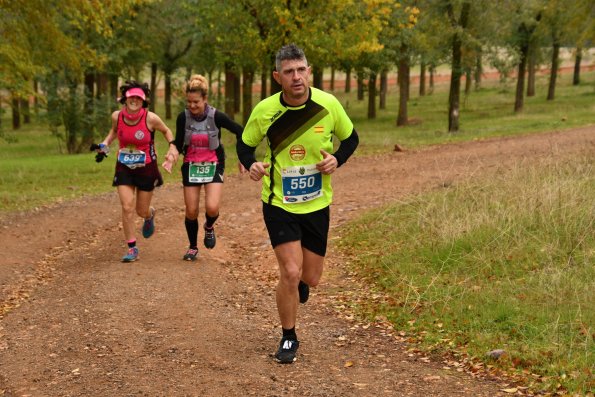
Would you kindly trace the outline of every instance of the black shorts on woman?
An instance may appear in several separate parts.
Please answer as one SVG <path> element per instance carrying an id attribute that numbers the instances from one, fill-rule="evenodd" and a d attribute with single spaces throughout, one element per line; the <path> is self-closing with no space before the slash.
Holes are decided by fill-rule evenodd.
<path id="1" fill-rule="evenodd" d="M 330 207 L 328 206 L 319 210 L 303 214 L 290 213 L 279 207 L 263 202 L 263 217 L 271 242 L 273 248 L 280 244 L 295 241 L 301 241 L 301 246 L 321 256 L 325 256 L 326 252 L 330 220 Z"/>
<path id="2" fill-rule="evenodd" d="M 163 185 L 163 178 L 158 168 L 157 161 L 154 160 L 142 167 L 139 167 L 132 169 L 125 165 L 119 162 L 117 162 L 112 186 L 127 185 L 136 187 L 138 190 L 150 192 L 156 187 Z"/>

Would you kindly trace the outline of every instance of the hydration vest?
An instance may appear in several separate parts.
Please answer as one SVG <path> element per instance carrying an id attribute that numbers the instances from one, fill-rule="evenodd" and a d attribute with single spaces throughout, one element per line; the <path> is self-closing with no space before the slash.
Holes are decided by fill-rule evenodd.
<path id="1" fill-rule="evenodd" d="M 185 126 L 184 146 L 189 148 L 193 134 L 204 134 L 208 135 L 208 150 L 215 150 L 220 146 L 219 131 L 215 123 L 215 119 L 214 118 L 216 109 L 210 106 L 207 108 L 207 117 L 201 121 L 196 121 L 188 109 L 185 110 L 186 121 Z"/>

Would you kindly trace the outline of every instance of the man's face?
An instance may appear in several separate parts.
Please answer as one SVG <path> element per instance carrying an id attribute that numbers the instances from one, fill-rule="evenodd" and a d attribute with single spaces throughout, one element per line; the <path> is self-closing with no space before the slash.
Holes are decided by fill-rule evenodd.
<path id="1" fill-rule="evenodd" d="M 281 85 L 284 96 L 284 100 L 290 105 L 301 105 L 307 100 L 309 93 L 309 84 L 310 68 L 304 60 L 286 60 L 281 62 L 281 71 L 273 71 L 273 76 L 277 82 Z"/>

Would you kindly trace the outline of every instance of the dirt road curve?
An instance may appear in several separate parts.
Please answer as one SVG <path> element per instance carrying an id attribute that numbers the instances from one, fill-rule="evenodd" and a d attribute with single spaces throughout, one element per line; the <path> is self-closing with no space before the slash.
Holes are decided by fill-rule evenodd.
<path id="1" fill-rule="evenodd" d="M 278 342 L 279 332 L 273 291 L 277 272 L 260 215 L 259 184 L 232 174 L 226 180 L 216 249 L 208 252 L 201 250 L 199 262 L 190 264 L 181 260 L 186 244 L 183 217 L 182 189 L 179 185 L 162 187 L 155 195 L 157 233 L 150 239 L 139 241 L 140 261 L 125 265 L 118 261 L 124 252 L 117 195 L 112 193 L 0 219 L 0 396 L 426 396 L 497 396 L 506 385 L 500 380 L 473 377 L 438 360 L 430 360 L 408 352 L 408 347 L 384 327 L 358 323 L 342 310 L 335 296 L 358 293 L 357 287 L 347 276 L 338 255 L 331 250 L 323 283 L 313 293 L 309 302 L 300 308 L 298 334 L 302 342 L 297 363 L 280 367 L 270 357 Z M 355 157 L 334 175 L 336 199 L 331 211 L 334 228 L 369 208 L 391 200 L 471 178 L 488 177 L 520 162 L 531 162 L 543 157 L 584 153 L 595 155 L 595 127 L 562 132 L 437 147 L 415 152 L 391 153 L 373 158 Z M 333 229 L 331 238 L 339 238 L 337 229 Z"/>

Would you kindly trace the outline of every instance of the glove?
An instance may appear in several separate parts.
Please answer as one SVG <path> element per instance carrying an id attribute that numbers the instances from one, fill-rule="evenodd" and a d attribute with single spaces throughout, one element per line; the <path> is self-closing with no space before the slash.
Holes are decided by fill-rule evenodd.
<path id="1" fill-rule="evenodd" d="M 97 153 L 95 157 L 95 161 L 98 163 L 102 162 L 104 158 L 108 155 L 109 151 L 109 147 L 106 145 L 102 143 L 101 144 L 97 144 L 93 143 L 90 147 L 90 151 L 97 151 Z"/>

